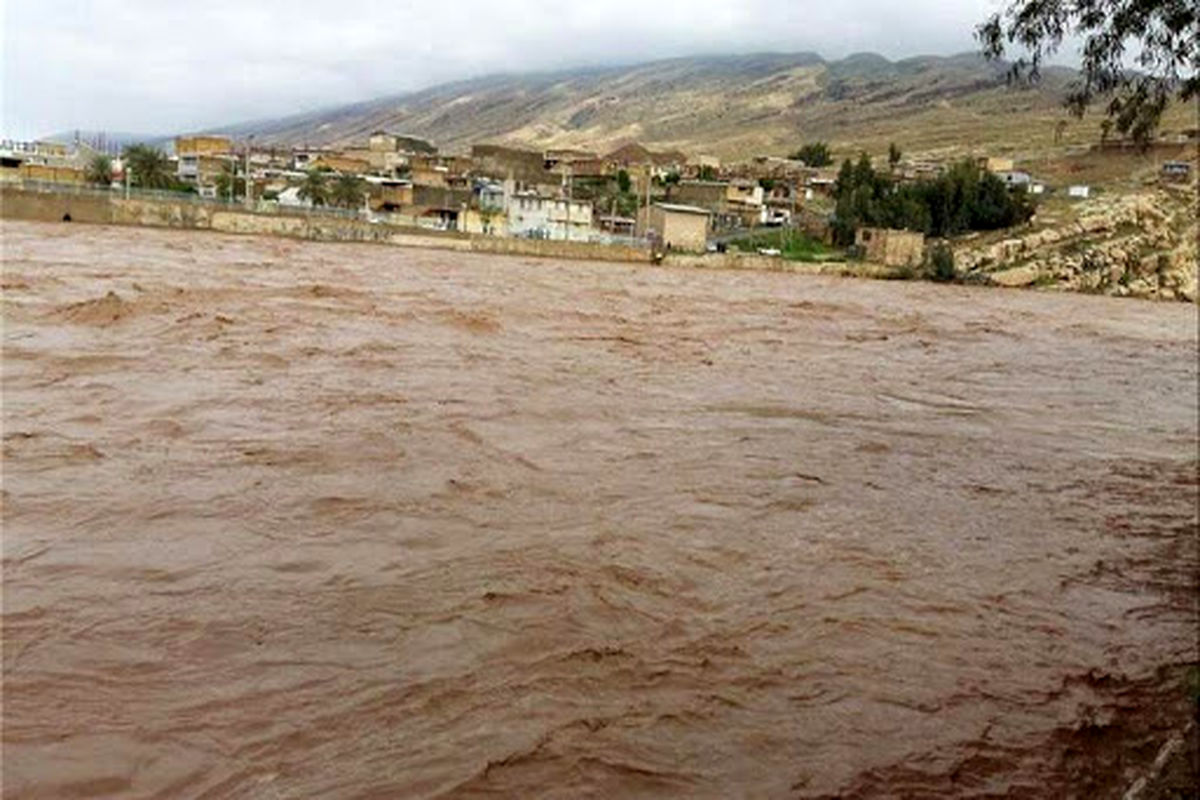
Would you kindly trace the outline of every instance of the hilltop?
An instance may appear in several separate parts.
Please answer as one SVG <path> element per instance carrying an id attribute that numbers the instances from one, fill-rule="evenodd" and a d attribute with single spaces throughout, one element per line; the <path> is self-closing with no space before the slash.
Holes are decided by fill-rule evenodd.
<path id="1" fill-rule="evenodd" d="M 687 57 L 634 65 L 481 77 L 341 107 L 225 128 L 235 135 L 254 134 L 260 141 L 288 145 L 346 144 L 363 138 L 373 130 L 384 129 L 429 138 L 446 150 L 462 150 L 478 142 L 499 142 L 536 148 L 578 147 L 602 150 L 630 142 L 736 159 L 764 153 L 784 154 L 805 140 L 824 139 L 841 149 L 884 149 L 894 139 L 907 151 L 945 155 L 980 147 L 1010 148 L 1015 142 L 1026 148 L 1051 144 L 1058 121 L 1066 118 L 1060 103 L 1074 71 L 1051 67 L 1036 88 L 1013 89 L 1006 84 L 1004 64 L 986 62 L 976 54 L 916 57 L 893 61 L 869 52 L 830 62 L 813 53 L 762 53 L 746 55 Z M 1065 136 L 1094 140 L 1096 121 L 1069 124 Z"/>

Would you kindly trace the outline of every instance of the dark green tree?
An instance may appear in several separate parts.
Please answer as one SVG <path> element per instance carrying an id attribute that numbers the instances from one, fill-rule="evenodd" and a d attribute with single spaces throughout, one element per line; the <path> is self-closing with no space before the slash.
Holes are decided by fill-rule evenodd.
<path id="1" fill-rule="evenodd" d="M 111 185 L 113 172 L 112 161 L 110 157 L 104 154 L 96 154 L 90 160 L 86 169 L 85 178 L 88 183 L 106 187 Z"/>
<path id="2" fill-rule="evenodd" d="M 123 155 L 126 170 L 130 171 L 130 184 L 138 188 L 162 190 L 171 188 L 174 183 L 174 178 L 166 154 L 157 148 L 141 143 L 127 146 Z"/>
<path id="3" fill-rule="evenodd" d="M 985 57 L 1002 59 L 1011 45 L 1021 53 L 1010 69 L 1010 79 L 1037 81 L 1043 60 L 1057 51 L 1067 37 L 1082 39 L 1081 77 L 1067 96 L 1067 108 L 1079 117 L 1094 100 L 1108 98 L 1107 115 L 1114 119 L 1118 131 L 1142 143 L 1149 142 L 1172 96 L 1186 102 L 1200 95 L 1200 6 L 1193 0 L 1012 0 L 975 29 Z M 1127 68 L 1131 55 L 1138 69 Z"/>
<path id="4" fill-rule="evenodd" d="M 791 155 L 791 159 L 800 161 L 810 167 L 820 167 L 827 166 L 833 163 L 832 157 L 828 145 L 824 142 L 813 142 L 805 145 Z"/>
<path id="5" fill-rule="evenodd" d="M 631 179 L 629 173 L 624 169 L 619 169 L 616 176 L 618 189 L 620 193 L 625 194 L 629 192 L 631 187 Z"/>
<path id="6" fill-rule="evenodd" d="M 327 204 L 329 197 L 325 176 L 317 170 L 309 170 L 299 188 L 298 195 L 301 200 L 306 200 L 314 206 L 322 206 Z"/>
<path id="7" fill-rule="evenodd" d="M 361 207 L 364 201 L 365 185 L 363 180 L 353 174 L 340 174 L 335 179 L 329 193 L 329 198 L 332 204 L 341 208 L 352 209 Z"/>
<path id="8" fill-rule="evenodd" d="M 716 169 L 710 165 L 701 165 L 698 176 L 701 181 L 715 181 L 718 177 Z"/>
<path id="9" fill-rule="evenodd" d="M 890 165 L 893 166 L 897 165 L 901 161 L 902 153 L 898 146 L 893 142 L 889 146 L 888 160 Z"/>
<path id="10" fill-rule="evenodd" d="M 972 161 L 959 162 L 937 179 L 910 183 L 895 183 L 888 175 L 874 170 L 869 159 L 864 154 L 855 165 L 846 159 L 840 170 L 835 193 L 836 200 L 833 231 L 836 244 L 845 246 L 853 243 L 856 230 L 864 225 L 909 229 L 940 237 L 954 235 L 973 230 L 989 230 L 1009 227 L 1026 222 L 1032 214 L 1032 206 L 1023 188 L 1011 190 L 997 177 L 981 169 Z"/>
<path id="11" fill-rule="evenodd" d="M 233 167 L 227 164 L 214 180 L 217 197 L 223 200 L 234 200 L 245 197 L 245 181 L 243 177 L 237 176 Z"/>
<path id="12" fill-rule="evenodd" d="M 929 262 L 930 274 L 934 281 L 948 282 L 957 279 L 957 273 L 952 250 L 944 243 L 939 243 L 931 250 Z"/>

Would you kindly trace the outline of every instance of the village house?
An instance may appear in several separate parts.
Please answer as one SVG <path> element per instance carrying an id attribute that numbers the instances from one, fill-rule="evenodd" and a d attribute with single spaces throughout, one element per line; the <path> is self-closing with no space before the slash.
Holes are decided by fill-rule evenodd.
<path id="1" fill-rule="evenodd" d="M 629 143 L 603 156 L 603 160 L 612 173 L 622 169 L 630 171 L 634 168 L 648 169 L 654 177 L 663 178 L 672 173 L 682 173 L 687 163 L 686 155 L 678 151 L 654 152 L 637 143 Z"/>
<path id="2" fill-rule="evenodd" d="M 439 187 L 444 188 L 450 185 L 448 168 L 443 166 L 424 164 L 419 165 L 411 164 L 409 170 L 409 177 L 413 184 L 422 186 Z"/>
<path id="3" fill-rule="evenodd" d="M 988 156 L 984 156 L 976 159 L 977 166 L 982 170 L 993 173 L 1010 172 L 1014 170 L 1014 162 L 1012 158 Z"/>
<path id="4" fill-rule="evenodd" d="M 711 212 L 707 209 L 688 205 L 666 203 L 656 203 L 643 215 L 646 221 L 644 234 L 664 249 L 697 252 L 706 251 Z"/>
<path id="5" fill-rule="evenodd" d="M 924 234 L 905 230 L 863 227 L 856 231 L 855 244 L 866 261 L 890 266 L 916 266 L 924 260 Z"/>
<path id="6" fill-rule="evenodd" d="M 718 230 L 742 227 L 751 227 L 761 222 L 764 202 L 764 190 L 757 182 L 750 180 L 737 180 L 728 182 L 716 181 L 683 181 L 668 187 L 668 200 L 672 203 L 702 207 L 711 213 L 713 227 Z"/>
<path id="7" fill-rule="evenodd" d="M 177 136 L 174 141 L 174 151 L 176 158 L 176 176 L 181 181 L 199 187 L 210 186 L 235 157 L 233 141 L 228 137 L 216 135 Z"/>
<path id="8" fill-rule="evenodd" d="M 573 174 L 575 165 L 579 163 L 599 161 L 598 155 L 592 152 L 572 149 L 551 149 L 544 152 L 543 158 L 544 168 L 557 174 Z"/>
<path id="9" fill-rule="evenodd" d="M 367 189 L 368 207 L 374 212 L 395 213 L 413 205 L 414 201 L 414 187 L 412 181 L 376 176 L 369 176 L 365 178 Z"/>
<path id="10" fill-rule="evenodd" d="M 543 153 L 493 144 L 476 144 L 471 147 L 471 160 L 475 174 L 503 180 L 510 178 L 523 183 L 538 184 L 557 182 L 557 178 L 546 171 Z"/>
<path id="11" fill-rule="evenodd" d="M 806 180 L 806 188 L 811 189 L 813 193 L 829 196 L 835 192 L 836 188 L 838 171 L 832 168 L 820 168 L 811 172 Z"/>
<path id="12" fill-rule="evenodd" d="M 466 189 L 412 184 L 412 205 L 405 209 L 415 217 L 420 225 L 442 230 L 458 230 L 460 213 L 470 207 L 473 196 L 471 189 Z"/>
<path id="13" fill-rule="evenodd" d="M 592 238 L 593 206 L 590 201 L 576 200 L 543 196 L 534 191 L 517 191 L 507 197 L 507 225 L 509 235 L 516 237 L 572 241 L 588 241 Z"/>

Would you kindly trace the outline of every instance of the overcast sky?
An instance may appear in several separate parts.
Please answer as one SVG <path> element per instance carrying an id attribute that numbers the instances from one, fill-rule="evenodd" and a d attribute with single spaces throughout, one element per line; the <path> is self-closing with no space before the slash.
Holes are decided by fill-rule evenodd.
<path id="1" fill-rule="evenodd" d="M 893 58 L 921 54 L 947 54 L 975 49 L 972 30 L 1001 0 L 460 0 L 415 2 L 391 0 L 0 0 L 3 28 L 2 135 L 25 139 L 78 128 L 145 133 L 172 133 L 326 107 L 429 86 L 447 80 L 504 71 L 629 62 L 693 54 L 812 50 L 830 59 L 869 49 Z"/>

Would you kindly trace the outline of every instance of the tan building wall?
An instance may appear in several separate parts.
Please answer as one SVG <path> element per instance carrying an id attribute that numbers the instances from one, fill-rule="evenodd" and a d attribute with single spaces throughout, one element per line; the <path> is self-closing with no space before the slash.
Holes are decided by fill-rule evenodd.
<path id="1" fill-rule="evenodd" d="M 419 166 L 415 164 L 411 167 L 410 178 L 413 183 L 418 185 L 442 188 L 447 186 L 448 171 L 442 170 L 427 166 Z"/>
<path id="2" fill-rule="evenodd" d="M 368 192 L 370 207 L 374 210 L 395 210 L 411 206 L 414 201 L 413 185 L 409 184 L 385 185 L 369 184 Z"/>
<path id="3" fill-rule="evenodd" d="M 504 214 L 496 210 L 482 211 L 477 209 L 467 208 L 460 211 L 458 219 L 458 232 L 469 234 L 502 237 L 507 235 L 507 221 Z"/>
<path id="4" fill-rule="evenodd" d="M 680 211 L 659 205 L 651 206 L 649 217 L 649 227 L 658 237 L 662 245 L 668 249 L 698 252 L 706 251 L 710 215 L 698 211 Z"/>
<path id="5" fill-rule="evenodd" d="M 181 136 L 175 138 L 175 152 L 177 156 L 190 155 L 206 155 L 227 154 L 233 151 L 232 141 L 228 137 L 220 136 L 209 136 L 199 135 L 197 136 Z"/>
<path id="6" fill-rule="evenodd" d="M 59 167 L 40 164 L 25 163 L 20 166 L 20 178 L 25 179 L 60 183 L 81 184 L 85 182 L 85 176 L 82 170 L 66 167 Z"/>
<path id="7" fill-rule="evenodd" d="M 989 172 L 1007 172 L 1014 170 L 1014 161 L 1012 158 L 998 157 L 980 157 L 977 161 L 979 167 Z"/>
<path id="8" fill-rule="evenodd" d="M 856 245 L 862 249 L 866 261 L 891 266 L 914 266 L 920 264 L 924 257 L 924 234 L 909 231 L 875 228 L 860 228 L 856 233 Z"/>

